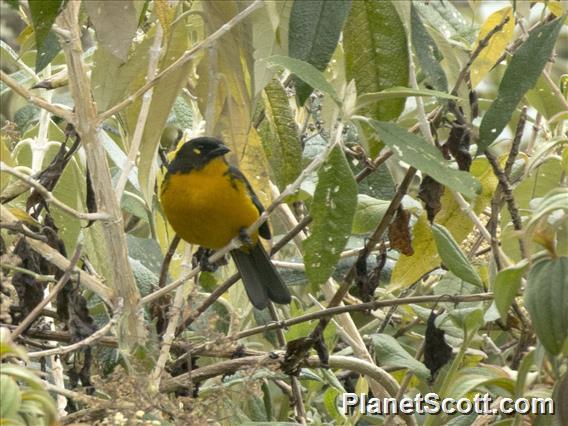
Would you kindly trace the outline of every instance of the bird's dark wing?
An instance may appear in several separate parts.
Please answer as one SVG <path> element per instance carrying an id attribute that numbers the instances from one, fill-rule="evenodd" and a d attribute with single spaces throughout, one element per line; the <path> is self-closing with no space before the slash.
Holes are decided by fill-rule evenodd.
<path id="1" fill-rule="evenodd" d="M 229 172 L 231 179 L 236 179 L 244 182 L 248 191 L 250 197 L 253 203 L 256 207 L 261 215 L 265 210 L 247 179 L 241 171 L 237 168 L 233 166 L 229 166 Z M 268 222 L 264 222 L 259 229 L 259 235 L 266 239 L 271 239 L 271 232 L 269 227 Z"/>

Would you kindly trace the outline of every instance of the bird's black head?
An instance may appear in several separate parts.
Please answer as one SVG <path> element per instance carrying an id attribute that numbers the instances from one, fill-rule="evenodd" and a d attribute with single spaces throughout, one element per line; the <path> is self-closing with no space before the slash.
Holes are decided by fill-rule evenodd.
<path id="1" fill-rule="evenodd" d="M 206 137 L 199 137 L 186 142 L 177 152 L 173 160 L 168 167 L 168 172 L 172 173 L 183 172 L 188 172 L 193 169 L 199 169 L 205 166 L 211 160 L 216 157 L 222 156 L 231 150 L 219 140 L 214 138 Z"/>

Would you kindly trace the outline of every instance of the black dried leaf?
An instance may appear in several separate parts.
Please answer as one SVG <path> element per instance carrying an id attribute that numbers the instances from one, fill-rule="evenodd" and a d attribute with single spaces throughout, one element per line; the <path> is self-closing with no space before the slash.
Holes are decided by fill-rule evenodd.
<path id="1" fill-rule="evenodd" d="M 421 183 L 418 196 L 425 204 L 428 219 L 431 223 L 441 208 L 441 198 L 444 192 L 444 186 L 436 181 L 428 175 L 425 175 Z"/>
<path id="2" fill-rule="evenodd" d="M 88 166 L 86 169 L 86 205 L 88 213 L 92 213 L 97 211 L 97 206 L 95 193 L 90 172 Z M 89 228 L 95 221 L 90 220 L 84 228 Z"/>
<path id="3" fill-rule="evenodd" d="M 320 332 L 318 328 L 318 332 L 313 336 L 313 346 L 318 356 L 321 363 L 321 367 L 325 368 L 329 366 L 329 352 L 325 344 L 323 337 L 323 332 Z"/>
<path id="4" fill-rule="evenodd" d="M 356 278 L 357 292 L 355 295 L 365 302 L 368 302 L 374 300 L 374 293 L 380 282 L 381 273 L 386 262 L 386 249 L 383 244 L 380 249 L 380 253 L 376 257 L 376 263 L 371 262 L 372 268 L 371 272 L 367 272 L 367 258 L 365 257 L 361 259 L 361 264 L 365 264 L 365 270 L 362 269 L 361 265 L 357 264 L 357 274 Z"/>
<path id="5" fill-rule="evenodd" d="M 80 142 L 80 138 L 72 125 L 68 124 L 65 130 L 65 134 L 66 138 L 64 143 L 62 143 L 59 150 L 48 166 L 43 170 L 32 177 L 49 191 L 53 190 L 57 184 L 66 166 L 74 153 L 78 149 Z M 29 211 L 32 207 L 37 206 L 31 217 L 37 218 L 44 207 L 47 209 L 47 205 L 39 192 L 33 190 L 28 199 L 25 207 Z M 66 144 L 70 136 L 75 138 L 73 145 L 68 150 Z"/>
<path id="6" fill-rule="evenodd" d="M 469 150 L 471 139 L 471 134 L 466 125 L 461 124 L 457 121 L 454 121 L 449 135 L 445 145 L 456 161 L 460 170 L 465 171 L 469 171 L 471 166 L 472 158 Z"/>
<path id="7" fill-rule="evenodd" d="M 15 272 L 12 277 L 12 284 L 16 290 L 21 306 L 21 312 L 20 316 L 16 317 L 16 320 L 20 320 L 26 317 L 43 299 L 46 283 L 38 281 L 31 275 L 19 272 Z M 14 248 L 14 254 L 21 259 L 20 267 L 40 274 L 44 274 L 44 263 L 42 258 L 35 252 L 31 249 L 25 238 L 20 238 Z"/>
<path id="8" fill-rule="evenodd" d="M 431 380 L 433 381 L 437 372 L 452 358 L 452 349 L 446 342 L 444 338 L 445 333 L 442 329 L 437 328 L 435 322 L 437 315 L 433 310 L 429 317 L 425 334 L 424 351 L 424 363 L 431 373 Z"/>
<path id="9" fill-rule="evenodd" d="M 412 256 L 414 252 L 412 245 L 412 238 L 409 225 L 410 219 L 410 213 L 399 206 L 395 219 L 389 224 L 389 240 L 391 248 L 397 250 L 407 256 Z"/>
<path id="10" fill-rule="evenodd" d="M 314 345 L 314 339 L 308 336 L 289 341 L 286 347 L 286 351 L 282 365 L 282 369 L 285 374 L 297 376 L 300 372 L 302 363 L 306 359 L 308 352 Z"/>

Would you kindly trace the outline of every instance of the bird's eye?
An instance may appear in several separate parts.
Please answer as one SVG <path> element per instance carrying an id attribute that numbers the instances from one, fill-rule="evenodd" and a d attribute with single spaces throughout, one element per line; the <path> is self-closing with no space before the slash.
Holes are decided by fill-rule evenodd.
<path id="1" fill-rule="evenodd" d="M 201 154 L 201 150 L 196 148 L 194 148 L 193 151 L 196 155 L 200 155 Z"/>

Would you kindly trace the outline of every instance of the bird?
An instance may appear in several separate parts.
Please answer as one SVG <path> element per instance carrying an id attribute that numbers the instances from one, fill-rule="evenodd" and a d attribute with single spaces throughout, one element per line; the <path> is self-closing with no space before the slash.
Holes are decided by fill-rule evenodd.
<path id="1" fill-rule="evenodd" d="M 198 137 L 185 142 L 176 152 L 168 167 L 160 193 L 160 200 L 165 217 L 178 236 L 186 242 L 200 246 L 206 249 L 218 250 L 230 243 L 233 238 L 240 237 L 244 245 L 230 252 L 242 279 L 248 298 L 256 309 L 264 309 L 270 301 L 280 304 L 289 304 L 291 300 L 290 291 L 275 268 L 258 237 L 270 240 L 271 233 L 268 223 L 264 222 L 257 230 L 248 235 L 244 231 L 257 220 L 264 210 L 262 205 L 245 176 L 239 169 L 229 164 L 224 156 L 231 151 L 221 140 L 210 137 Z"/>

